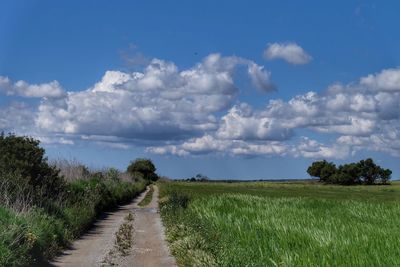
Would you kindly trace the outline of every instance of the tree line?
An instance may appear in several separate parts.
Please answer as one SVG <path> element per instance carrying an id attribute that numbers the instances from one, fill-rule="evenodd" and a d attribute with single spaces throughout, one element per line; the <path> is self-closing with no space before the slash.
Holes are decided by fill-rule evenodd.
<path id="1" fill-rule="evenodd" d="M 352 185 L 361 184 L 367 185 L 380 184 L 387 184 L 391 178 L 392 171 L 389 169 L 385 169 L 375 164 L 371 158 L 369 158 L 355 163 L 351 163 L 337 166 L 333 163 L 325 160 L 313 162 L 307 169 L 308 174 L 314 177 L 318 177 L 320 181 L 325 183 L 332 184 Z"/>

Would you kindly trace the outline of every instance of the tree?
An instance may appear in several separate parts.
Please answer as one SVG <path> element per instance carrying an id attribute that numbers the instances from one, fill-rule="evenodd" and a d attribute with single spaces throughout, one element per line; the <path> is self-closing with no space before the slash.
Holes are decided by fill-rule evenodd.
<path id="1" fill-rule="evenodd" d="M 312 176 L 320 178 L 320 181 L 327 182 L 329 182 L 331 176 L 336 172 L 336 168 L 335 164 L 325 161 L 327 160 L 323 160 L 321 161 L 317 161 L 312 163 L 312 164 L 307 170 L 307 171 L 311 177 Z"/>
<path id="2" fill-rule="evenodd" d="M 375 164 L 371 158 L 369 158 L 365 160 L 361 160 L 358 164 L 360 168 L 360 176 L 364 183 L 367 184 L 374 184 L 377 179 L 378 179 L 380 170 L 381 168 Z"/>
<path id="3" fill-rule="evenodd" d="M 341 165 L 332 177 L 331 183 L 334 183 L 346 185 L 357 184 L 361 183 L 360 176 L 360 168 L 357 163 L 351 163 L 349 164 Z"/>
<path id="4" fill-rule="evenodd" d="M 381 169 L 380 172 L 380 182 L 383 184 L 387 184 L 388 182 L 391 178 L 392 171 L 389 169 Z"/>
<path id="5" fill-rule="evenodd" d="M 153 163 L 150 159 L 140 158 L 139 158 L 132 162 L 131 162 L 127 169 L 127 172 L 131 174 L 133 176 L 137 176 L 138 173 L 141 176 L 146 180 L 151 181 L 155 181 L 158 179 L 158 175 L 155 173 L 156 169 L 155 165 Z"/>
<path id="6" fill-rule="evenodd" d="M 310 175 L 315 177 L 319 177 L 321 182 L 337 184 L 349 185 L 356 184 L 365 184 L 370 185 L 378 183 L 387 184 L 391 177 L 392 171 L 388 169 L 384 169 L 374 163 L 372 159 L 368 157 L 368 159 L 359 161 L 358 163 L 351 163 L 342 165 L 337 168 L 334 164 L 326 161 L 326 160 L 313 162 L 308 168 L 307 171 Z"/>
<path id="7" fill-rule="evenodd" d="M 206 176 L 202 174 L 197 174 L 196 176 L 196 180 L 201 182 L 205 182 L 209 180 L 210 179 Z"/>

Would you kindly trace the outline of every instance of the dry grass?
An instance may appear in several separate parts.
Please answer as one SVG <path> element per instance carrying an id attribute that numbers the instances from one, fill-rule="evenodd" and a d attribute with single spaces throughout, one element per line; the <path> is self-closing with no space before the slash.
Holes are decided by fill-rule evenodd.
<path id="1" fill-rule="evenodd" d="M 86 166 L 75 159 L 68 160 L 66 159 L 59 158 L 59 159 L 52 160 L 50 164 L 54 166 L 58 169 L 60 170 L 60 174 L 64 177 L 66 181 L 71 182 L 77 180 L 81 180 L 81 179 L 85 180 L 90 178 L 90 172 L 88 168 Z"/>
<path id="2" fill-rule="evenodd" d="M 2 176 L 0 179 L 0 206 L 10 209 L 17 213 L 26 212 L 30 210 L 33 204 L 33 196 L 32 192 L 28 189 L 26 184 L 22 183 L 16 182 L 16 179 L 12 179 L 12 177 L 8 177 Z"/>

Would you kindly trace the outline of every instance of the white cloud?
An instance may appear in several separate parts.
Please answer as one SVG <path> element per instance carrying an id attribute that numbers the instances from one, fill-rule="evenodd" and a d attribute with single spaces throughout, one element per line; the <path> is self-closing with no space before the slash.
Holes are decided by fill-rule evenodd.
<path id="1" fill-rule="evenodd" d="M 181 156 L 208 154 L 219 154 L 235 156 L 242 156 L 273 155 L 284 155 L 288 150 L 288 146 L 280 142 L 268 141 L 255 142 L 240 140 L 222 140 L 207 134 L 199 138 L 193 138 L 180 144 L 155 147 L 149 147 L 147 151 L 158 154 L 171 154 Z"/>
<path id="2" fill-rule="evenodd" d="M 350 146 L 354 151 L 362 150 L 381 151 L 400 158 L 400 124 L 397 122 L 393 124 L 386 123 L 382 126 L 382 130 L 367 136 L 349 136 L 347 135 L 341 136 L 337 139 L 337 143 L 343 145 Z"/>
<path id="3" fill-rule="evenodd" d="M 335 84 L 322 93 L 309 92 L 295 97 L 287 101 L 277 100 L 271 100 L 264 108 L 256 109 L 246 103 L 238 103 L 221 116 L 218 123 L 218 128 L 214 131 L 210 131 L 202 137 L 194 138 L 184 142 L 151 150 L 156 153 L 170 153 L 178 155 L 187 155 L 205 153 L 221 153 L 233 155 L 288 155 L 319 159 L 324 158 L 345 158 L 356 151 L 364 149 L 368 150 L 381 151 L 400 156 L 400 120 L 400 93 L 387 90 L 372 88 L 360 82 L 346 85 Z M 314 132 L 317 136 L 322 134 L 326 135 L 337 136 L 337 141 L 330 144 L 326 144 L 305 137 L 299 139 L 296 135 L 299 130 Z"/>
<path id="4" fill-rule="evenodd" d="M 38 84 L 29 84 L 26 82 L 21 80 L 14 83 L 7 77 L 0 76 L 0 91 L 7 95 L 16 95 L 26 97 L 36 97 L 57 98 L 65 96 L 65 92 L 57 81 L 53 81 L 48 83 Z"/>
<path id="5" fill-rule="evenodd" d="M 33 123 L 35 111 L 35 109 L 25 103 L 13 102 L 8 105 L 8 106 L 0 108 L 0 131 L 16 133 L 16 132 L 23 133 L 27 133 L 35 128 Z"/>
<path id="6" fill-rule="evenodd" d="M 350 150 L 348 146 L 341 145 L 335 144 L 332 146 L 327 146 L 318 142 L 318 141 L 310 139 L 304 136 L 299 143 L 294 149 L 293 153 L 295 156 L 299 156 L 307 158 L 323 159 L 330 158 L 341 159 L 345 158 L 350 155 Z"/>
<path id="7" fill-rule="evenodd" d="M 189 155 L 216 154 L 247 157 L 269 155 L 320 158 L 343 158 L 359 150 L 381 151 L 400 157 L 400 91 L 396 89 L 397 69 L 383 70 L 379 73 L 365 76 L 355 83 L 345 84 L 335 83 L 322 93 L 310 92 L 295 96 L 288 100 L 272 99 L 259 109 L 240 101 L 238 85 L 234 82 L 238 65 L 247 68 L 246 72 L 254 85 L 263 91 L 273 90 L 269 72 L 249 60 L 238 57 L 224 57 L 213 53 L 191 68 L 180 70 L 174 63 L 155 59 L 141 72 L 106 71 L 102 79 L 86 90 L 50 95 L 50 86 L 13 83 L 7 78 L 0 78 L 1 90 L 9 95 L 39 96 L 43 97 L 38 105 L 14 103 L 0 109 L 0 130 L 32 135 L 49 144 L 76 144 L 80 142 L 91 142 L 99 145 L 124 149 L 140 146 L 153 153 L 185 156 Z M 321 142 L 323 135 L 332 142 Z M 313 139 L 301 136 L 311 133 Z M 55 87 L 62 88 L 55 81 Z"/>
<path id="8" fill-rule="evenodd" d="M 400 91 L 400 68 L 397 68 L 393 69 L 386 69 L 376 74 L 371 74 L 367 76 L 360 79 L 360 84 L 379 91 Z"/>
<path id="9" fill-rule="evenodd" d="M 272 60 L 273 59 L 282 59 L 286 61 L 291 64 L 299 65 L 301 64 L 305 64 L 311 61 L 312 57 L 306 53 L 304 49 L 295 43 L 269 43 L 264 51 L 264 58 Z"/>
<path id="10" fill-rule="evenodd" d="M 211 54 L 192 68 L 180 71 L 174 63 L 157 59 L 153 59 L 143 72 L 128 73 L 119 71 L 107 71 L 101 81 L 88 90 L 77 92 L 69 92 L 65 98 L 56 100 L 50 99 L 42 101 L 36 121 L 38 128 L 59 133 L 93 135 L 111 135 L 126 138 L 152 140 L 168 140 L 187 139 L 191 137 L 200 135 L 206 131 L 214 131 L 218 126 L 218 120 L 215 116 L 216 112 L 224 111 L 232 105 L 238 93 L 234 80 L 234 70 L 239 65 L 247 65 L 249 75 L 256 85 L 264 90 L 270 86 L 269 73 L 252 61 L 237 57 L 223 57 L 218 54 Z"/>
<path id="11" fill-rule="evenodd" d="M 282 125 L 278 118 L 265 116 L 261 113 L 254 113 L 249 105 L 245 104 L 240 104 L 229 110 L 227 114 L 222 117 L 219 129 L 217 131 L 217 136 L 222 139 L 256 140 L 287 140 L 292 134 L 291 129 Z"/>
<path id="12" fill-rule="evenodd" d="M 258 88 L 263 91 L 272 91 L 276 89 L 276 86 L 270 82 L 270 79 L 271 73 L 267 71 L 265 71 L 263 66 L 257 66 L 259 65 L 252 63 L 254 64 L 249 64 L 248 71 L 249 75 L 254 86 Z"/>

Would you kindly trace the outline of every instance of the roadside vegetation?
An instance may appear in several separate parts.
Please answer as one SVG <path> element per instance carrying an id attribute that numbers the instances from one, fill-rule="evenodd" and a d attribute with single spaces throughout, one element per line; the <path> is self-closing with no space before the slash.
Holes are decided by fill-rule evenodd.
<path id="1" fill-rule="evenodd" d="M 397 245 L 400 241 L 398 226 L 400 222 L 400 183 L 394 182 L 389 186 L 349 186 L 326 185 L 316 182 L 291 182 L 282 183 L 264 182 L 248 183 L 166 182 L 160 184 L 161 212 L 171 250 L 181 266 L 396 266 L 400 265 L 400 250 Z"/>
<path id="2" fill-rule="evenodd" d="M 147 206 L 151 202 L 153 195 L 154 189 L 152 185 L 149 186 L 149 191 L 147 192 L 145 196 L 142 200 L 143 201 L 141 201 L 137 204 L 142 207 Z"/>
<path id="3" fill-rule="evenodd" d="M 127 203 L 134 197 L 144 190 L 149 181 L 142 177 L 133 177 L 112 168 L 99 171 L 91 171 L 84 165 L 63 160 L 58 160 L 50 164 L 45 156 L 45 150 L 39 146 L 39 141 L 26 137 L 0 134 L 0 266 L 30 266 L 39 265 L 55 256 L 59 251 L 67 246 L 74 239 L 78 237 L 87 230 L 103 211 L 112 209 L 121 204 Z"/>

